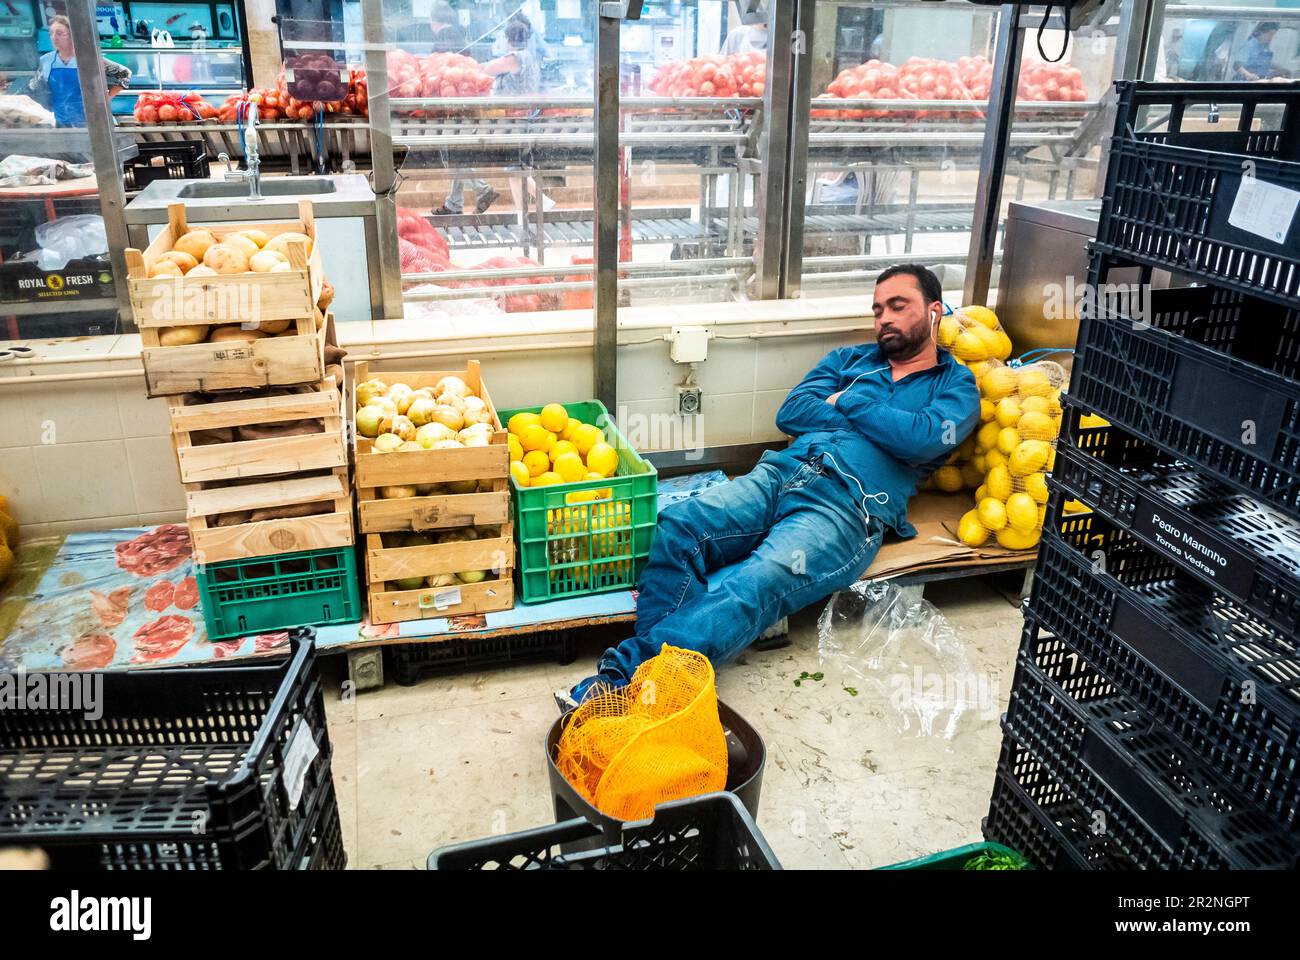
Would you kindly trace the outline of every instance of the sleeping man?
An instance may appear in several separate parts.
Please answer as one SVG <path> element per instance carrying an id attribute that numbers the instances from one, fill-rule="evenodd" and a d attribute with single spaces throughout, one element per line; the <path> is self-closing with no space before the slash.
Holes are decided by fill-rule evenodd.
<path id="1" fill-rule="evenodd" d="M 795 439 L 785 450 L 765 453 L 753 471 L 667 508 L 660 516 L 651 554 L 638 582 L 636 634 L 604 652 L 594 673 L 558 699 L 580 701 L 599 685 L 622 686 L 640 665 L 667 644 L 704 652 L 716 666 L 733 659 L 776 621 L 851 584 L 869 568 L 888 528 L 904 538 L 916 535 L 907 518 L 907 503 L 920 482 L 956 449 L 979 421 L 979 394 L 973 373 L 936 345 L 935 330 L 943 311 L 941 283 L 932 271 L 914 263 L 890 266 L 877 278 L 873 295 L 876 341 L 833 350 L 791 391 L 776 415 L 776 427 Z"/>

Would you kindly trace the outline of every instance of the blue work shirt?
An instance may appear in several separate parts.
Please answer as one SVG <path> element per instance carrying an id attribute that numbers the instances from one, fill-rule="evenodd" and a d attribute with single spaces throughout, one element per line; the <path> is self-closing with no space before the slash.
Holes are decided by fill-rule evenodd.
<path id="1" fill-rule="evenodd" d="M 979 422 L 980 397 L 973 373 L 940 348 L 937 365 L 894 381 L 889 363 L 877 344 L 871 343 L 832 350 L 789 394 L 776 415 L 776 427 L 796 438 L 787 452 L 802 459 L 828 453 L 841 472 L 855 476 L 866 495 L 885 494 L 867 502 L 866 507 L 902 537 L 913 537 L 917 532 L 907 519 L 907 504 L 922 479 L 946 460 Z M 833 405 L 824 401 L 840 390 L 844 392 Z M 857 486 L 849 479 L 848 486 L 857 494 Z"/>

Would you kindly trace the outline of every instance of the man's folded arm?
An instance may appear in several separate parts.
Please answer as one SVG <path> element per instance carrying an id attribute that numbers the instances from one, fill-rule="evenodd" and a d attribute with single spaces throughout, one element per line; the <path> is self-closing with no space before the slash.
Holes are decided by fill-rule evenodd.
<path id="1" fill-rule="evenodd" d="M 848 419 L 833 405 L 826 402 L 827 398 L 840 389 L 842 361 L 839 350 L 831 352 L 792 389 L 777 412 L 775 424 L 783 433 L 796 436 L 812 432 L 851 429 Z"/>
<path id="2" fill-rule="evenodd" d="M 882 400 L 873 400 L 848 392 L 839 397 L 835 405 L 852 427 L 898 460 L 913 466 L 922 465 L 949 454 L 963 441 L 979 419 L 979 392 L 973 380 L 962 377 L 938 394 L 927 408 L 918 412 L 897 408 Z"/>

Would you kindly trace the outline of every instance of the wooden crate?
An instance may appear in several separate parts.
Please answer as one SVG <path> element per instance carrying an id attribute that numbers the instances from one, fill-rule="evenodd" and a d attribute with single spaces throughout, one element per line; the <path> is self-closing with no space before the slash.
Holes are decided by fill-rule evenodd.
<path id="1" fill-rule="evenodd" d="M 197 403 L 178 397 L 170 406 L 173 443 L 187 502 L 187 518 L 197 562 L 204 563 L 350 545 L 354 542 L 341 389 L 331 376 L 309 393 Z M 308 418 L 324 420 L 325 433 L 195 445 L 192 438 L 195 431 L 256 424 L 269 424 Z M 324 502 L 331 504 L 329 512 L 303 517 L 267 520 L 217 527 L 214 518 L 223 513 Z M 231 481 L 251 479 L 258 481 L 231 485 Z"/>
<path id="2" fill-rule="evenodd" d="M 145 251 L 127 249 L 128 281 L 135 319 L 140 330 L 147 394 L 154 397 L 224 389 L 246 389 L 320 381 L 324 374 L 323 354 L 329 323 L 317 307 L 323 277 L 316 243 L 308 254 L 299 243 L 288 250 L 292 270 L 276 273 L 251 273 L 205 278 L 148 278 L 147 273 L 158 256 L 170 249 L 176 236 L 186 233 L 183 208 L 175 204 L 168 208 L 172 221 Z M 248 342 L 232 341 L 161 346 L 160 333 L 163 327 L 248 323 L 289 320 L 292 332 Z M 303 205 L 301 221 L 208 228 L 219 238 L 240 229 L 257 228 L 271 235 L 294 230 L 316 237 L 309 203 Z"/>
<path id="3" fill-rule="evenodd" d="M 508 523 L 510 518 L 509 457 L 506 435 L 482 379 L 478 362 L 472 360 L 465 370 L 426 373 L 408 372 L 371 372 L 366 362 L 356 364 L 351 397 L 355 397 L 355 386 L 375 375 L 389 383 L 404 382 L 413 388 L 435 385 L 443 376 L 460 376 L 487 405 L 492 414 L 493 436 L 490 445 L 460 449 L 411 451 L 376 454 L 371 440 L 354 432 L 359 529 L 366 534 L 407 530 L 413 531 Z M 377 490 L 381 486 L 440 483 L 462 480 L 486 480 L 492 483 L 491 491 L 460 494 L 443 494 L 397 499 L 380 499 Z M 348 403 L 355 417 L 354 398 Z"/>
<path id="4" fill-rule="evenodd" d="M 513 570 L 515 556 L 512 526 L 503 524 L 498 537 L 462 542 L 404 547 L 384 547 L 380 535 L 366 534 L 365 563 L 370 623 L 381 624 L 511 609 L 514 598 Z M 489 578 L 481 582 L 450 587 L 403 590 L 386 588 L 390 582 L 403 577 L 424 576 L 478 569 L 489 570 Z"/>

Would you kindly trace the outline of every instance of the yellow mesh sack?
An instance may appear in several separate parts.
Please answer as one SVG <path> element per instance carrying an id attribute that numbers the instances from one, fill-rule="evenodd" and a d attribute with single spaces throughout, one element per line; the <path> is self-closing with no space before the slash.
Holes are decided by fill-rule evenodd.
<path id="1" fill-rule="evenodd" d="M 582 797 L 603 813 L 624 821 L 651 817 L 657 804 L 726 788 L 727 754 L 725 736 L 718 712 L 713 667 L 701 653 L 665 645 L 660 654 L 642 663 L 627 686 L 617 689 L 601 688 L 573 712 L 558 741 L 556 766 Z"/>

